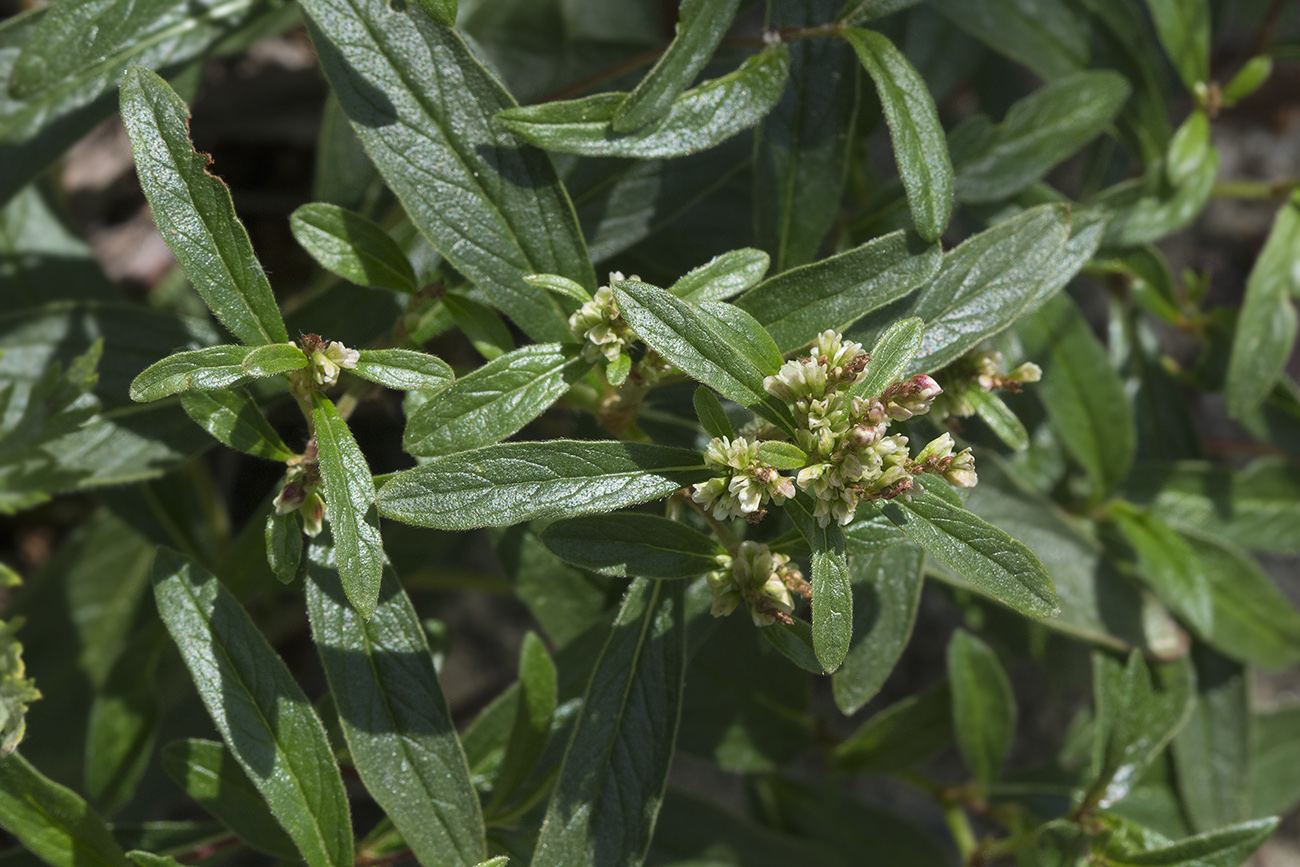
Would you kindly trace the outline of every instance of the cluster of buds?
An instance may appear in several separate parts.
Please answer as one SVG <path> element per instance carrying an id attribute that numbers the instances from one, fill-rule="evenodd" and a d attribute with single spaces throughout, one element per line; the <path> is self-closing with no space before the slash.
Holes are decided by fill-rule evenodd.
<path id="1" fill-rule="evenodd" d="M 967 354 L 953 363 L 940 374 L 944 384 L 944 396 L 935 407 L 935 413 L 941 417 L 954 416 L 965 419 L 975 413 L 975 407 L 968 396 L 971 390 L 976 388 L 986 391 L 1000 390 L 1010 394 L 1018 393 L 1024 384 L 1038 382 L 1042 374 L 1041 367 L 1031 362 L 1023 363 L 1008 373 L 999 373 L 1004 361 L 1002 354 L 995 350 L 978 350 Z"/>
<path id="2" fill-rule="evenodd" d="M 763 461 L 759 452 L 760 444 L 742 437 L 732 439 L 724 437 L 712 440 L 706 450 L 704 458 L 706 465 L 723 473 L 692 487 L 692 499 L 710 509 L 715 519 L 724 520 L 743 516 L 752 521 L 762 520 L 765 506 L 769 502 L 780 504 L 795 495 L 794 483 L 789 477 L 781 476 L 777 469 Z"/>
<path id="3" fill-rule="evenodd" d="M 620 315 L 609 284 L 598 288 L 592 300 L 585 302 L 569 319 L 569 326 L 573 333 L 585 343 L 583 354 L 590 361 L 596 361 L 603 357 L 607 363 L 614 363 L 637 337 Z M 610 283 L 625 280 L 623 274 L 619 272 L 610 272 Z"/>
<path id="4" fill-rule="evenodd" d="M 287 515 L 297 510 L 302 517 L 305 534 L 314 537 L 322 530 L 324 511 L 324 502 L 318 491 L 321 482 L 316 441 L 312 440 L 301 455 L 287 461 L 288 470 L 282 487 L 274 502 L 275 511 L 279 515 Z"/>
<path id="5" fill-rule="evenodd" d="M 914 474 L 941 471 L 939 462 L 919 463 L 911 459 L 906 435 L 887 435 L 889 424 L 926 413 L 942 390 L 936 381 L 925 374 L 892 384 L 877 396 L 854 394 L 854 386 L 864 378 L 869 358 L 860 345 L 828 330 L 817 337 L 810 356 L 785 363 L 777 374 L 766 378 L 765 389 L 791 406 L 798 427 L 795 442 L 808 456 L 808 463 L 796 476 L 798 487 L 813 494 L 816 503 L 814 514 L 823 527 L 833 520 L 843 526 L 851 522 L 860 500 L 891 499 L 912 489 Z M 955 472 L 953 478 L 974 480 L 973 463 L 967 477 Z"/>
<path id="6" fill-rule="evenodd" d="M 347 347 L 338 341 L 327 341 L 314 333 L 302 335 L 298 343 L 310 362 L 307 367 L 291 376 L 291 389 L 299 398 L 311 391 L 315 391 L 335 385 L 341 371 L 354 369 L 360 358 L 358 351 Z"/>
<path id="7" fill-rule="evenodd" d="M 729 615 L 744 601 L 756 626 L 767 626 L 777 622 L 791 625 L 794 606 L 793 595 L 797 594 L 807 600 L 811 598 L 811 590 L 798 568 L 792 565 L 787 555 L 773 553 L 766 545 L 750 541 L 741 543 L 734 557 L 723 557 L 721 568 L 709 574 L 707 578 L 713 598 L 711 613 L 715 618 Z"/>

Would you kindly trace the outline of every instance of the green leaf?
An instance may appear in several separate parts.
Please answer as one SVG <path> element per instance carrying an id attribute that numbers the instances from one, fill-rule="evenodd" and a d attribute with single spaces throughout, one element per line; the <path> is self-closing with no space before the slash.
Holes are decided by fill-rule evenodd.
<path id="1" fill-rule="evenodd" d="M 181 401 L 186 414 L 197 424 L 221 442 L 242 452 L 270 460 L 281 462 L 291 459 L 294 455 L 267 420 L 255 401 L 245 389 L 229 388 L 213 391 L 185 393 Z"/>
<path id="2" fill-rule="evenodd" d="M 1110 513 L 1123 537 L 1136 554 L 1137 576 L 1156 596 L 1161 602 L 1179 615 L 1200 634 L 1211 634 L 1213 629 L 1213 607 L 1209 584 L 1194 552 L 1185 540 L 1160 519 L 1124 504 L 1118 504 Z"/>
<path id="3" fill-rule="evenodd" d="M 616 132 L 610 127 L 626 97 L 623 93 L 604 93 L 583 98 L 509 109 L 495 116 L 498 124 L 544 150 L 591 156 L 618 156 L 644 159 L 678 157 L 708 149 L 757 124 L 776 103 L 784 88 L 790 68 L 786 46 L 777 46 L 749 58 L 736 71 L 705 83 L 678 96 L 664 118 L 654 124 L 626 134 Z"/>
<path id="4" fill-rule="evenodd" d="M 1123 76 L 1108 70 L 1087 70 L 1057 78 L 1012 105 L 1001 123 L 992 126 L 980 115 L 952 131 L 948 139 L 956 177 L 955 186 L 957 197 L 965 203 L 995 202 L 1017 194 L 1078 151 L 1110 125 L 1130 95 L 1130 88 Z"/>
<path id="5" fill-rule="evenodd" d="M 743 248 L 724 253 L 693 269 L 676 281 L 667 291 L 685 300 L 697 302 L 724 300 L 745 291 L 761 281 L 770 264 L 770 257 L 762 251 L 750 248 Z"/>
<path id="6" fill-rule="evenodd" d="M 521 645 L 518 680 L 520 693 L 514 722 L 501 764 L 493 783 L 492 796 L 487 809 L 490 814 L 504 806 L 519 789 L 542 756 L 550 735 L 552 721 L 556 710 L 558 689 L 556 668 L 541 639 L 534 632 L 527 632 Z"/>
<path id="7" fill-rule="evenodd" d="M 195 152 L 188 136 L 188 111 L 183 101 L 158 75 L 140 67 L 132 67 L 123 79 L 121 96 L 123 120 L 132 144 L 138 175 L 159 231 L 194 286 L 221 323 L 242 342 L 249 345 L 287 343 L 288 335 L 267 278 L 254 253 L 247 233 L 237 218 L 228 190 L 220 180 L 206 171 L 210 159 Z"/>
<path id="8" fill-rule="evenodd" d="M 365 619 L 375 610 L 380 591 L 384 554 L 375 502 L 376 494 L 372 473 L 346 422 L 330 400 L 317 393 L 312 395 L 312 419 L 315 431 L 326 511 L 337 553 L 337 566 L 348 598 Z"/>
<path id="9" fill-rule="evenodd" d="M 1278 212 L 1264 247 L 1251 270 L 1242 307 L 1239 314 L 1227 374 L 1226 387 L 1229 415 L 1239 419 L 1260 405 L 1282 375 L 1296 341 L 1297 314 L 1291 299 L 1300 297 L 1300 274 L 1294 266 L 1296 250 L 1300 245 L 1300 193 L 1293 196 Z"/>
<path id="10" fill-rule="evenodd" d="M 457 453 L 496 442 L 515 433 L 544 412 L 590 369 L 590 364 L 577 356 L 573 348 L 552 344 L 539 344 L 524 347 L 504 354 L 457 380 L 412 415 L 403 434 L 403 449 L 413 455 L 428 457 Z"/>
<path id="11" fill-rule="evenodd" d="M 966 765 L 986 788 L 995 780 L 1014 738 L 1016 719 L 1016 706 L 1010 683 L 994 651 L 978 638 L 963 630 L 957 630 L 949 642 L 947 652 L 947 670 L 951 687 L 953 724 L 957 743 Z"/>
<path id="12" fill-rule="evenodd" d="M 131 399 L 140 402 L 149 402 L 187 391 L 213 391 L 230 388 L 255 379 L 277 375 L 306 367 L 309 362 L 305 354 L 296 345 L 273 344 L 253 347 L 225 345 L 177 353 L 155 363 L 140 373 L 131 384 Z"/>
<path id="13" fill-rule="evenodd" d="M 808 462 L 808 454 L 793 444 L 779 441 L 764 441 L 759 443 L 757 451 L 759 460 L 768 465 L 780 470 L 795 470 L 804 467 Z"/>
<path id="14" fill-rule="evenodd" d="M 1255 93 L 1271 76 L 1273 69 L 1273 58 L 1268 55 L 1259 55 L 1248 60 L 1234 76 L 1223 86 L 1221 94 L 1221 104 L 1226 108 L 1232 107 L 1237 103 Z"/>
<path id="15" fill-rule="evenodd" d="M 671 787 L 665 796 L 647 864 L 708 865 L 708 867 L 786 867 L 793 864 L 817 865 L 821 867 L 842 867 L 839 861 L 823 848 L 813 843 L 794 838 L 722 807 L 714 801 Z"/>
<path id="16" fill-rule="evenodd" d="M 498 314 L 485 304 L 481 304 L 465 296 L 448 292 L 441 300 L 443 306 L 477 351 L 490 361 L 514 348 L 514 340 L 508 327 Z M 534 281 L 524 278 L 531 285 L 536 285 Z"/>
<path id="17" fill-rule="evenodd" d="M 773 421 L 781 420 L 789 427 L 788 409 L 765 392 L 763 385 L 764 376 L 774 374 L 779 367 L 781 354 L 769 337 L 764 345 L 761 341 L 763 327 L 750 319 L 746 336 L 758 333 L 761 342 L 749 348 L 716 316 L 657 287 L 626 279 L 614 285 L 614 296 L 620 312 L 640 338 L 677 368 L 698 381 L 710 386 L 729 399 L 751 408 Z M 735 320 L 747 314 L 742 309 L 731 307 Z"/>
<path id="18" fill-rule="evenodd" d="M 660 498 L 686 485 L 702 481 L 712 476 L 697 451 L 636 443 L 551 440 L 544 443 L 509 443 L 437 458 L 419 467 L 393 474 L 379 491 L 378 503 L 381 515 L 410 524 L 445 529 L 467 529 L 484 526 L 503 526 L 542 517 L 561 517 L 608 511 Z"/>
<path id="19" fill-rule="evenodd" d="M 924 243 L 914 234 L 899 231 L 874 240 L 855 249 L 784 273 L 763 282 L 737 300 L 736 305 L 750 314 L 770 332 L 782 354 L 805 347 L 827 328 L 843 331 L 864 315 L 902 297 L 935 275 L 941 259 L 941 250 L 938 246 Z"/>
<path id="20" fill-rule="evenodd" d="M 889 386 L 902 379 L 911 366 L 914 358 L 921 345 L 924 332 L 923 323 L 918 317 L 899 320 L 881 335 L 870 352 L 870 359 L 865 377 L 851 388 L 854 395 L 869 397 L 877 397 Z"/>
<path id="21" fill-rule="evenodd" d="M 552 523 L 539 535 L 543 544 L 560 558 L 580 568 L 611 576 L 674 579 L 696 576 L 719 568 L 718 556 L 726 552 L 714 539 L 677 521 L 643 513 L 617 513 L 573 518 Z"/>
<path id="22" fill-rule="evenodd" d="M 953 507 L 947 500 L 928 490 L 917 491 L 908 499 L 900 497 L 878 505 L 879 510 L 914 541 L 939 560 L 951 568 L 977 590 L 1028 616 L 1049 617 L 1059 613 L 1058 598 L 1054 587 L 1042 565 L 1028 548 L 966 510 Z"/>
<path id="23" fill-rule="evenodd" d="M 615 133 L 630 132 L 659 119 L 670 112 L 677 97 L 689 87 L 707 63 L 734 19 L 740 0 L 687 0 L 680 5 L 680 19 L 676 26 L 676 36 L 649 72 L 615 111 L 610 125 Z"/>
<path id="24" fill-rule="evenodd" d="M 833 675 L 832 684 L 836 705 L 846 716 L 855 713 L 876 695 L 896 665 L 911 636 L 919 607 L 923 583 L 922 552 L 913 545 L 895 545 L 881 551 L 854 555 L 849 562 L 854 616 L 853 637 L 842 667 Z"/>
<path id="25" fill-rule="evenodd" d="M 1099 650 L 1092 654 L 1096 724 L 1089 801 L 1105 808 L 1123 800 L 1153 760 L 1177 733 L 1192 711 L 1194 698 L 1194 673 L 1188 660 L 1158 665 L 1153 675 L 1139 652 L 1133 650 L 1125 664 Z"/>
<path id="26" fill-rule="evenodd" d="M 1042 563 L 1058 592 L 1061 614 L 1041 623 L 1048 628 L 1124 651 L 1136 646 L 1162 656 L 1174 655 L 1182 651 L 1187 636 L 1149 595 L 1141 592 L 1103 556 L 1102 546 L 1047 497 L 1015 483 L 995 457 L 981 455 L 980 480 L 966 500 L 966 507 L 1028 547 Z"/>
<path id="27" fill-rule="evenodd" d="M 477 286 L 535 341 L 570 339 L 566 318 L 553 296 L 526 283 L 523 276 L 542 273 L 564 274 L 593 289 L 594 276 L 569 198 L 546 156 L 524 146 L 521 138 L 491 122 L 491 116 L 515 103 L 454 31 L 420 13 L 412 14 L 383 0 L 348 0 L 342 3 L 311 0 L 302 4 L 323 70 L 368 153 L 413 222 L 450 264 Z M 429 70 L 438 70 L 438 85 L 430 85 Z"/>
<path id="28" fill-rule="evenodd" d="M 592 300 L 591 294 L 580 284 L 562 275 L 548 274 L 525 275 L 525 281 L 532 285 L 566 296 L 580 303 L 586 303 Z"/>
<path id="29" fill-rule="evenodd" d="M 238 602 L 215 577 L 175 551 L 164 548 L 157 553 L 153 581 L 158 610 L 174 641 L 222 738 L 311 867 L 345 867 L 353 862 L 353 839 L 345 791 L 324 730 L 309 701 Z"/>
<path id="30" fill-rule="evenodd" d="M 1147 0 L 1147 5 L 1155 24 L 1161 43 L 1183 82 L 1189 90 L 1199 83 L 1209 82 L 1210 73 L 1210 11 L 1206 0 Z"/>
<path id="31" fill-rule="evenodd" d="M 759 633 L 779 652 L 801 669 L 816 675 L 826 674 L 824 667 L 817 657 L 815 652 L 811 626 L 806 621 L 796 619 L 790 624 L 776 622 L 762 628 Z"/>
<path id="32" fill-rule="evenodd" d="M 1170 140 L 1164 168 L 1166 179 L 1174 186 L 1181 186 L 1194 177 L 1196 172 L 1205 161 L 1210 147 L 1210 123 L 1207 113 L 1201 110 L 1195 110 L 1189 115 Z"/>
<path id="33" fill-rule="evenodd" d="M 686 628 L 682 582 L 633 581 L 606 644 L 594 668 L 546 814 L 531 867 L 591 867 L 607 863 L 640 863 L 649 847 L 658 810 L 665 791 L 679 723 L 686 664 Z"/>
<path id="34" fill-rule="evenodd" d="M 816 657 L 826 673 L 833 673 L 841 666 L 850 648 L 854 622 L 851 578 L 847 562 L 844 535 L 840 527 L 832 523 L 823 528 L 813 516 L 808 495 L 802 492 L 785 504 L 785 510 L 801 534 L 807 539 L 812 550 L 812 638 Z"/>
<path id="35" fill-rule="evenodd" d="M 846 0 L 835 19 L 851 26 L 863 23 L 915 5 L 920 0 Z"/>
<path id="36" fill-rule="evenodd" d="M 349 753 L 362 781 L 420 862 L 471 867 L 486 858 L 483 821 L 476 792 L 471 785 L 466 759 L 441 690 L 420 619 L 391 568 L 383 570 L 378 604 L 364 617 L 349 604 L 353 594 L 344 595 L 346 583 L 340 583 L 341 565 L 334 550 L 317 544 L 310 549 L 306 595 L 313 636 L 322 661 Z"/>
<path id="37" fill-rule="evenodd" d="M 951 215 L 954 193 L 954 178 L 946 141 L 932 97 L 924 81 L 903 55 L 885 35 L 869 30 L 849 29 L 842 34 L 853 47 L 874 83 L 889 128 L 895 156 L 917 232 L 927 241 L 936 242 L 946 227 Z"/>
<path id="38" fill-rule="evenodd" d="M 301 206 L 290 215 L 290 228 L 296 240 L 323 268 L 357 285 L 411 294 L 420 288 L 409 260 L 397 243 L 376 223 L 362 214 L 331 204 L 313 203 Z"/>
<path id="39" fill-rule="evenodd" d="M 416 390 L 441 391 L 451 384 L 454 377 L 451 367 L 441 359 L 427 353 L 405 349 L 384 349 L 380 350 L 360 350 L 358 359 L 352 372 L 358 376 L 390 388 L 406 391 Z"/>
<path id="40" fill-rule="evenodd" d="M 966 392 L 965 397 L 973 406 L 977 415 L 1003 443 L 1013 450 L 1022 452 L 1027 450 L 1030 444 L 1029 435 L 1023 424 L 1015 414 L 997 394 L 980 388 L 973 388 Z"/>
<path id="41" fill-rule="evenodd" d="M 1180 185 L 1167 184 L 1163 173 L 1153 172 L 1151 176 L 1123 182 L 1104 191 L 1089 203 L 1089 209 L 1110 216 L 1103 243 L 1108 247 L 1133 247 L 1157 240 L 1191 223 L 1202 211 L 1211 194 L 1218 170 L 1219 156 L 1217 149 L 1204 140 L 1196 141 L 1183 137 L 1177 142 L 1182 150 L 1200 154 L 1203 158 L 1198 165 L 1180 164 L 1180 172 L 1187 176 Z M 1208 137 L 1208 126 L 1193 118 L 1188 121 L 1192 130 Z"/>
<path id="42" fill-rule="evenodd" d="M 11 754 L 0 760 L 0 824 L 18 839 L 26 849 L 54 867 L 125 867 L 128 863 L 123 852 L 100 817 L 74 792 L 52 781 L 33 767 L 20 754 Z"/>
<path id="43" fill-rule="evenodd" d="M 1032 389 L 1043 404 L 1058 436 L 1091 477 L 1095 498 L 1100 499 L 1113 492 L 1127 474 L 1136 452 L 1136 428 L 1125 387 L 1104 349 L 1072 300 L 1060 293 L 1026 316 L 1017 327 L 1027 358 L 1043 366 L 1042 381 Z"/>
<path id="44" fill-rule="evenodd" d="M 861 71 L 851 48 L 839 39 L 803 39 L 790 42 L 790 85 L 755 133 L 754 210 L 755 236 L 759 245 L 771 253 L 777 273 L 814 261 L 839 212 L 855 143 Z M 782 0 L 771 5 L 767 25 L 772 31 L 788 27 L 815 27 L 826 23 L 838 0 Z"/>
<path id="45" fill-rule="evenodd" d="M 155 673 L 165 636 L 152 622 L 150 628 L 133 630 L 130 641 L 114 661 L 104 681 L 96 692 L 87 723 L 85 781 L 86 794 L 105 812 L 113 813 L 130 803 L 152 755 L 160 721 L 161 711 Z M 16 683 L 12 673 L 6 672 L 4 694 L 8 697 L 16 693 L 24 699 L 21 665 Z"/>
<path id="46" fill-rule="evenodd" d="M 436 21 L 448 27 L 452 27 L 456 24 L 458 0 L 417 0 L 420 8 Z"/>
<path id="47" fill-rule="evenodd" d="M 1237 867 L 1245 862 L 1260 845 L 1273 834 L 1279 823 L 1277 817 L 1241 824 L 1178 841 L 1159 848 L 1131 851 L 1107 852 L 1106 860 L 1117 867 Z"/>
<path id="48" fill-rule="evenodd" d="M 170 856 L 162 856 L 139 850 L 133 850 L 126 855 L 136 867 L 184 867 L 176 859 Z"/>
<path id="49" fill-rule="evenodd" d="M 267 564 L 280 582 L 286 584 L 293 582 L 301 572 L 304 564 L 303 555 L 304 540 L 303 535 L 304 528 L 301 515 L 297 509 L 283 516 L 273 509 L 268 516 L 264 534 Z"/>
<path id="50" fill-rule="evenodd" d="M 188 739 L 170 742 L 161 752 L 161 763 L 168 776 L 188 795 L 251 847 L 281 858 L 294 859 L 298 857 L 294 843 L 276 821 L 262 796 L 239 765 L 233 753 L 222 743 L 198 739 Z"/>
<path id="51" fill-rule="evenodd" d="M 1192 657 L 1196 670 L 1196 694 L 1194 707 L 1187 721 L 1174 737 L 1171 748 L 1180 799 L 1193 830 L 1205 832 L 1243 821 L 1251 816 L 1251 712 L 1247 673 L 1243 667 L 1198 644 L 1193 646 Z"/>
<path id="52" fill-rule="evenodd" d="M 953 727 L 951 689 L 945 680 L 934 686 L 909 696 L 876 713 L 834 749 L 834 755 L 839 767 L 849 773 L 891 773 L 907 770 L 937 754 L 953 740 Z"/>
<path id="53" fill-rule="evenodd" d="M 1036 300 L 1044 284 L 1065 284 L 1056 269 L 1069 236 L 1070 212 L 1066 205 L 1050 204 L 1036 207 L 972 237 L 945 255 L 937 275 L 918 295 L 907 315 L 920 317 L 925 322 L 925 334 L 913 369 L 931 371 L 950 363 L 983 340 L 1009 326 L 1029 304 Z"/>
<path id="54" fill-rule="evenodd" d="M 717 438 L 730 438 L 735 435 L 730 421 L 716 394 L 706 386 L 698 386 L 695 391 L 693 397 L 693 405 L 703 428 L 710 437 Z"/>
<path id="55" fill-rule="evenodd" d="M 1251 763 L 1253 773 L 1251 781 L 1252 794 L 1251 799 L 1252 815 L 1257 817 L 1290 812 L 1300 800 L 1300 780 L 1294 772 L 1300 757 L 1300 704 L 1290 703 L 1253 715 Z"/>
<path id="56" fill-rule="evenodd" d="M 995 50 L 1025 65 L 1042 78 L 1049 80 L 1091 66 L 1090 30 L 1086 17 L 1071 4 L 1051 0 L 1026 7 L 1013 0 L 932 0 L 931 4 L 959 27 L 975 36 Z"/>
<path id="57" fill-rule="evenodd" d="M 1300 662 L 1300 614 L 1292 603 L 1278 591 L 1269 577 L 1249 556 L 1224 539 L 1183 532 L 1183 539 L 1189 546 L 1208 585 L 1212 609 L 1211 628 L 1201 636 L 1211 646 L 1232 658 L 1270 668 L 1282 669 Z"/>

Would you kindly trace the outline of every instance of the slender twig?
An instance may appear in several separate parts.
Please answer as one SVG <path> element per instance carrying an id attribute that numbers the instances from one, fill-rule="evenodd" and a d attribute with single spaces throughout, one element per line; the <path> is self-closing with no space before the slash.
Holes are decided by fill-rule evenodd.
<path id="1" fill-rule="evenodd" d="M 1300 188 L 1300 178 L 1286 178 L 1270 181 L 1229 181 L 1217 183 L 1212 187 L 1212 196 L 1219 198 L 1268 201 L 1285 199 Z"/>

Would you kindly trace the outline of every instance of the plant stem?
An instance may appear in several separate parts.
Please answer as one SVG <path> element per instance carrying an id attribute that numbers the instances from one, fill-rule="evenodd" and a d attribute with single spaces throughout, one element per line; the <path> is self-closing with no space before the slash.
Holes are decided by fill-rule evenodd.
<path id="1" fill-rule="evenodd" d="M 958 803 L 949 802 L 940 804 L 947 825 L 957 847 L 963 863 L 972 863 L 972 857 L 978 847 L 971 825 L 963 807 Z"/>
<path id="2" fill-rule="evenodd" d="M 1249 200 L 1277 200 L 1284 199 L 1300 188 L 1300 178 L 1285 178 L 1272 181 L 1231 181 L 1216 183 L 1212 189 L 1212 197 L 1219 198 Z"/>

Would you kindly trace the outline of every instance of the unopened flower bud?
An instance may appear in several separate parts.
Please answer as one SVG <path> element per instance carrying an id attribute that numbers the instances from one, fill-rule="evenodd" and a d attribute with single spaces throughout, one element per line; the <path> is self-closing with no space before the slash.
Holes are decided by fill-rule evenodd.
<path id="1" fill-rule="evenodd" d="M 931 376 L 920 374 L 905 382 L 897 383 L 886 390 L 882 396 L 885 406 L 885 411 L 893 420 L 904 421 L 916 416 L 928 412 L 936 397 L 942 393 L 942 389 Z"/>
<path id="2" fill-rule="evenodd" d="M 318 493 L 312 493 L 307 498 L 300 510 L 304 524 L 304 531 L 308 536 L 315 537 L 321 532 L 323 526 L 324 510 L 324 501 Z"/>
<path id="3" fill-rule="evenodd" d="M 969 447 L 953 457 L 952 462 L 944 472 L 943 476 L 952 486 L 960 488 L 967 488 L 974 487 L 978 480 L 975 470 L 974 457 Z"/>
<path id="4" fill-rule="evenodd" d="M 1040 381 L 1042 375 L 1042 371 L 1038 364 L 1027 362 L 1022 364 L 1010 373 L 1006 378 L 1021 383 L 1032 383 Z"/>
<path id="5" fill-rule="evenodd" d="M 929 462 L 936 462 L 949 457 L 952 453 L 954 443 L 950 434 L 946 432 L 925 446 L 915 459 L 916 464 L 925 464 Z"/>

